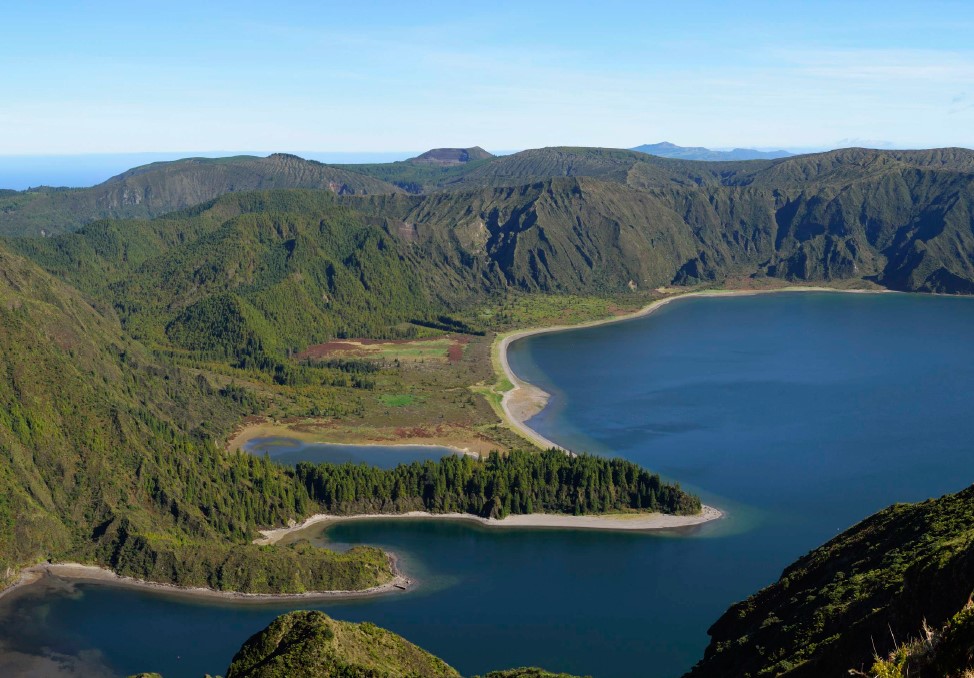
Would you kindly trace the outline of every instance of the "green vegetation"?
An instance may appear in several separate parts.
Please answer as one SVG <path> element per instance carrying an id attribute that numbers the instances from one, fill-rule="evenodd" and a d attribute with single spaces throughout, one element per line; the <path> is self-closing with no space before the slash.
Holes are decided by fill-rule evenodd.
<path id="1" fill-rule="evenodd" d="M 459 674 L 444 662 L 397 635 L 369 623 L 357 624 L 335 620 L 318 611 L 298 611 L 279 616 L 266 628 L 247 640 L 234 657 L 226 673 L 226 678 L 361 678 L 368 676 L 379 678 L 459 678 Z"/>
<path id="2" fill-rule="evenodd" d="M 281 525 L 309 514 L 314 506 L 291 473 L 265 459 L 219 451 L 214 442 L 239 419 L 245 398 L 235 388 L 215 389 L 206 379 L 161 362 L 125 335 L 112 317 L 99 314 L 82 296 L 29 263 L 0 249 L 0 458 L 0 570 L 9 579 L 22 566 L 46 559 L 75 560 L 108 566 L 118 572 L 155 581 L 254 592 L 368 588 L 391 578 L 390 565 L 382 553 L 370 548 L 340 555 L 300 548 L 257 547 L 249 543 L 258 527 Z"/>
<path id="3" fill-rule="evenodd" d="M 265 460 L 224 451 L 222 443 L 246 415 L 263 415 L 331 431 L 368 430 L 398 441 L 464 432 L 482 445 L 507 450 L 520 446 L 492 411 L 507 383 L 491 388 L 490 333 L 529 325 L 587 320 L 633 310 L 652 299 L 658 286 L 714 286 L 727 279 L 862 282 L 918 291 L 974 293 L 974 237 L 970 225 L 974 153 L 958 149 L 900 152 L 855 149 L 769 161 L 694 163 L 608 149 L 553 148 L 463 162 L 442 154 L 416 162 L 344 170 L 285 156 L 182 161 L 140 167 L 93 189 L 4 192 L 0 197 L 0 232 L 10 235 L 69 232 L 46 238 L 9 238 L 0 245 L 0 567 L 8 578 L 21 566 L 47 558 L 82 560 L 158 581 L 257 591 L 362 588 L 392 576 L 381 553 L 366 548 L 340 556 L 295 547 L 258 547 L 249 543 L 259 527 L 281 526 L 317 510 L 458 510 L 493 516 L 537 510 L 577 513 L 627 509 L 696 510 L 695 499 L 642 470 L 588 457 L 512 455 L 379 472 L 353 467 L 285 469 Z M 702 666 L 732 667 L 740 673 L 831 666 L 829 656 L 859 657 L 889 622 L 903 638 L 921 626 L 920 607 L 906 605 L 897 590 L 921 590 L 934 605 L 922 610 L 933 624 L 943 624 L 964 601 L 922 588 L 916 562 L 938 578 L 960 562 L 961 508 L 943 499 L 932 508 L 894 507 L 804 560 L 781 581 L 714 626 L 715 642 Z M 310 346 L 342 339 L 419 339 L 430 345 L 388 343 L 378 354 L 301 357 Z"/>
<path id="4" fill-rule="evenodd" d="M 290 187 L 327 188 L 373 224 L 422 253 L 432 276 L 429 286 L 448 302 L 471 291 L 497 293 L 504 289 L 600 295 L 650 290 L 662 285 L 711 283 L 734 277 L 754 275 L 793 281 L 869 280 L 897 290 L 974 293 L 974 237 L 968 224 L 974 198 L 971 176 L 974 154 L 968 150 L 888 151 L 850 149 L 777 159 L 736 162 L 697 162 L 662 158 L 631 151 L 591 148 L 544 148 L 504 156 L 454 163 L 409 161 L 381 165 L 327 166 L 280 154 L 266 158 L 194 159 L 139 168 L 92 189 L 44 190 L 0 196 L 0 233 L 16 235 L 63 232 L 102 217 L 148 217 L 202 202 L 231 191 Z M 396 183 L 419 195 L 405 195 Z"/>
<path id="5" fill-rule="evenodd" d="M 186 587 L 258 594 L 296 594 L 321 591 L 361 591 L 390 582 L 393 577 L 388 556 L 379 549 L 359 546 L 342 553 L 338 553 L 302 542 L 283 547 L 220 543 L 212 539 L 205 541 L 187 541 L 171 534 L 132 535 L 127 533 L 113 537 L 109 551 L 96 561 L 109 566 L 117 574 L 144 580 Z"/>
<path id="6" fill-rule="evenodd" d="M 10 579 L 20 567 L 46 559 L 75 560 L 110 567 L 118 573 L 160 582 L 250 592 L 293 592 L 367 588 L 391 579 L 390 564 L 376 549 L 356 549 L 340 555 L 303 546 L 260 547 L 250 543 L 258 528 L 280 526 L 324 508 L 307 488 L 344 487 L 347 477 L 360 478 L 362 471 L 314 468 L 313 480 L 260 458 L 223 451 L 218 443 L 244 415 L 307 403 L 308 412 L 398 425 L 396 417 L 382 410 L 402 411 L 407 424 L 419 398 L 411 384 L 427 383 L 422 399 L 473 427 L 491 421 L 488 407 L 462 388 L 476 371 L 465 364 L 440 363 L 410 367 L 336 359 L 301 364 L 267 348 L 288 325 L 241 313 L 234 321 L 232 312 L 251 297 L 234 297 L 221 307 L 226 291 L 207 298 L 216 306 L 210 329 L 228 328 L 207 336 L 205 323 L 183 335 L 170 334 L 146 307 L 182 318 L 177 294 L 167 305 L 157 294 L 180 286 L 180 267 L 164 268 L 172 274 L 154 281 L 156 300 L 136 275 L 118 272 L 127 264 L 108 243 L 129 242 L 123 229 L 92 229 L 108 236 L 89 250 L 88 232 L 30 243 L 30 251 L 56 269 L 54 262 L 76 261 L 71 277 L 88 287 L 90 298 L 0 246 L 0 570 Z M 612 504 L 682 509 L 672 489 L 647 476 L 651 494 L 638 494 L 637 503 L 605 493 L 601 484 L 580 473 L 584 493 L 559 495 L 561 510 L 595 511 Z M 214 211 L 234 212 L 256 200 L 266 205 L 291 198 L 323 201 L 325 215 L 331 198 L 300 193 L 240 196 L 200 209 L 184 218 L 201 230 L 217 221 Z M 140 244 L 139 271 L 160 270 L 147 253 L 154 246 L 171 262 L 163 242 L 170 221 L 152 223 L 156 235 Z M 525 498 L 492 486 L 486 513 L 525 510 Z M 476 338 L 463 355 L 487 375 L 487 339 Z M 357 413 L 346 394 L 366 392 L 374 410 Z M 363 261 L 370 235 L 346 252 L 344 260 Z M 355 311 L 341 311 L 321 322 L 355 322 Z M 347 512 L 353 508 L 329 495 L 327 507 Z M 152 351 L 130 334 L 158 340 Z M 106 256 L 89 260 L 77 252 L 101 252 Z M 105 262 L 102 285 L 97 284 L 98 261 Z M 382 274 L 377 279 L 392 290 L 399 289 Z M 448 380 L 457 385 L 452 392 L 440 387 Z M 390 408 L 372 390 L 396 404 Z M 413 506 L 403 493 L 400 506 Z M 370 280 L 361 270 L 356 280 Z M 452 496 L 439 503 L 453 505 Z"/>
<path id="7" fill-rule="evenodd" d="M 510 514 L 525 514 L 537 512 L 581 514 L 642 510 L 687 515 L 700 513 L 701 505 L 699 499 L 682 491 L 679 486 L 663 483 L 659 477 L 628 461 L 585 455 L 569 456 L 558 449 L 539 453 L 513 451 L 505 457 L 493 452 L 485 461 L 465 456 L 448 456 L 437 462 L 413 463 L 385 471 L 364 465 L 297 464 L 296 475 L 312 499 L 330 513 L 341 514 L 368 513 L 396 513 L 418 510 L 440 513 L 461 512 L 491 518 L 503 518 Z"/>
<path id="8" fill-rule="evenodd" d="M 899 645 L 884 659 L 877 659 L 868 672 L 855 672 L 866 678 L 971 678 L 974 674 L 974 606 L 969 602 L 962 610 L 956 614 L 940 628 L 934 629 L 924 624 L 921 636 Z"/>
<path id="9" fill-rule="evenodd" d="M 380 401 L 385 405 L 389 407 L 403 407 L 412 404 L 417 398 L 411 394 L 384 394 L 380 396 Z"/>
<path id="10" fill-rule="evenodd" d="M 592 296 L 553 294 L 523 294 L 512 292 L 504 296 L 493 299 L 478 313 L 477 320 L 499 331 L 518 328 L 565 324 L 570 325 L 599 320 L 634 312 L 649 303 L 654 298 L 649 294 L 634 294 L 629 292 L 624 295 Z"/>
<path id="11" fill-rule="evenodd" d="M 676 161 L 626 151 L 558 148 L 529 151 L 497 159 L 466 171 L 461 180 L 419 197 L 383 195 L 342 199 L 359 210 L 379 216 L 434 252 L 433 261 L 453 259 L 470 261 L 472 275 L 486 277 L 493 290 L 501 287 L 557 293 L 607 295 L 651 290 L 663 285 L 712 284 L 730 278 L 753 276 L 795 281 L 869 280 L 895 289 L 965 293 L 974 291 L 974 236 L 969 229 L 968 207 L 974 200 L 969 172 L 974 163 L 974 153 L 959 149 L 907 152 L 889 152 L 854 149 L 777 160 L 724 163 Z"/>
<path id="12" fill-rule="evenodd" d="M 275 154 L 265 158 L 246 156 L 218 158 L 192 158 L 169 162 L 159 162 L 129 170 L 92 188 L 80 189 L 42 187 L 20 192 L 0 191 L 0 234 L 22 236 L 52 235 L 74 230 L 98 219 L 149 218 L 202 203 L 229 192 L 279 188 L 303 188 L 324 189 L 341 194 L 394 193 L 400 189 L 364 175 L 285 154 Z"/>
<path id="13" fill-rule="evenodd" d="M 970 666 L 971 638 L 970 610 L 965 608 L 974 587 L 974 486 L 956 494 L 911 505 L 894 505 L 865 520 L 789 566 L 776 583 L 732 607 L 710 628 L 711 642 L 702 661 L 686 676 L 696 678 L 727 675 L 808 677 L 847 675 L 849 669 L 864 671 L 872 665 L 874 653 L 891 659 L 876 663 L 875 674 L 893 677 L 915 662 L 919 667 L 928 660 L 939 669 L 918 668 L 907 675 L 959 675 Z M 937 650 L 925 655 L 922 647 L 933 639 L 908 642 L 926 624 L 938 630 Z"/>
<path id="14" fill-rule="evenodd" d="M 360 173 L 394 185 L 411 193 L 421 193 L 447 185 L 460 180 L 467 173 L 494 158 L 491 154 L 478 147 L 467 149 L 434 149 L 409 160 L 394 163 L 374 164 L 335 165 L 350 172 Z"/>
<path id="15" fill-rule="evenodd" d="M 327 191 L 233 195 L 196 210 L 148 222 L 101 222 L 74 234 L 46 240 L 15 240 L 10 243 L 48 269 L 114 309 L 127 333 L 152 348 L 176 352 L 172 356 L 184 360 L 225 362 L 247 372 L 262 372 L 281 384 L 309 383 L 315 375 L 304 375 L 285 359 L 308 345 L 343 337 L 410 337 L 426 331 L 407 324 L 411 318 L 435 317 L 443 305 L 433 300 L 420 281 L 419 266 L 399 253 L 389 235 L 334 202 Z"/>
<path id="16" fill-rule="evenodd" d="M 441 660 L 395 634 L 369 623 L 358 624 L 334 620 L 319 611 L 298 611 L 281 615 L 267 627 L 246 641 L 234 657 L 225 678 L 460 678 L 460 674 Z M 490 672 L 485 678 L 578 678 L 565 674 L 557 674 L 534 668 Z"/>

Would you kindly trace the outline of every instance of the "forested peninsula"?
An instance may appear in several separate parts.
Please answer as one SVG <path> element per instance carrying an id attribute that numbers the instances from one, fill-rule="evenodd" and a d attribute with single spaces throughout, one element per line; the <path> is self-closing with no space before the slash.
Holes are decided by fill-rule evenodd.
<path id="1" fill-rule="evenodd" d="M 192 363 L 133 339 L 115 309 L 80 293 L 21 257 L 0 249 L 0 338 L 4 346 L 0 445 L 4 462 L 0 508 L 0 558 L 8 581 L 14 581 L 20 568 L 47 560 L 80 562 L 104 566 L 121 575 L 161 583 L 254 593 L 300 593 L 319 590 L 366 590 L 392 580 L 394 573 L 388 557 L 376 548 L 360 547 L 341 554 L 304 545 L 258 546 L 251 543 L 259 529 L 286 525 L 323 510 L 360 511 L 376 486 L 357 485 L 350 479 L 379 481 L 379 476 L 360 469 L 339 467 L 285 468 L 261 457 L 223 451 L 218 443 L 243 416 L 278 399 L 303 395 L 293 386 L 278 383 L 260 366 L 236 367 L 197 356 Z M 385 473 L 390 501 L 381 511 L 410 510 L 419 504 L 436 512 L 461 500 L 466 510 L 486 515 L 533 510 L 589 513 L 610 509 L 692 511 L 697 500 L 630 464 L 585 457 L 571 458 L 553 477 L 529 475 L 555 470 L 558 453 L 533 460 L 526 454 L 478 462 L 445 460 L 442 464 Z M 330 374 L 347 374 L 342 363 L 292 364 L 295 369 L 311 376 L 310 393 L 363 391 L 357 385 L 332 386 Z M 457 484 L 464 474 L 482 486 Z"/>
<path id="2" fill-rule="evenodd" d="M 857 524 L 786 568 L 779 581 L 730 608 L 710 629 L 712 641 L 704 657 L 684 678 L 786 676 L 794 678 L 851 675 L 866 678 L 961 678 L 974 669 L 974 606 L 969 595 L 974 588 L 971 543 L 974 520 L 974 490 L 973 486 L 961 492 L 915 504 L 893 505 Z M 355 625 L 332 620 L 320 612 L 301 612 L 285 614 L 247 641 L 233 659 L 227 676 L 275 677 L 288 675 L 289 666 L 301 665 L 309 676 L 326 676 L 338 666 L 380 667 L 389 676 L 426 675 L 459 676 L 451 667 L 394 634 L 369 624 Z M 487 673 L 488 678 L 570 678 L 538 669 L 517 669 Z M 361 653 L 359 641 L 381 648 L 378 652 Z"/>

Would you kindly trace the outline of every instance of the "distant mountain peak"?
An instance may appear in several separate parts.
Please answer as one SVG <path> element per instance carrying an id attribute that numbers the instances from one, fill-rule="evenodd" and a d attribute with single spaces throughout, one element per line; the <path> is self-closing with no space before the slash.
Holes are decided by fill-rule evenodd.
<path id="1" fill-rule="evenodd" d="M 785 150 L 762 151 L 745 148 L 736 148 L 730 151 L 717 151 L 702 147 L 684 147 L 665 141 L 654 144 L 646 144 L 632 148 L 631 150 L 661 157 L 687 160 L 708 161 L 729 161 L 763 159 L 775 159 L 795 155 Z"/>
<path id="2" fill-rule="evenodd" d="M 495 156 L 478 146 L 468 148 L 440 148 L 432 149 L 416 157 L 409 160 L 409 162 L 416 163 L 454 165 L 463 164 L 471 161 L 487 159 Z"/>
<path id="3" fill-rule="evenodd" d="M 310 161 L 290 153 L 276 152 L 267 156 L 267 160 L 282 162 L 313 162 L 315 161 Z"/>

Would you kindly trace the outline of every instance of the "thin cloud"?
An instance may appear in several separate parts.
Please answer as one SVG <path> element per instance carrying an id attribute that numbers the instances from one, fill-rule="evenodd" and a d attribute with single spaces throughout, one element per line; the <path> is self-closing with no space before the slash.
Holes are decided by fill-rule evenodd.
<path id="1" fill-rule="evenodd" d="M 956 52 L 925 50 L 858 49 L 854 50 L 788 51 L 780 55 L 802 72 L 812 76 L 840 80 L 890 81 L 917 80 L 928 82 L 939 81 L 955 85 L 959 82 L 974 82 L 974 57 Z"/>

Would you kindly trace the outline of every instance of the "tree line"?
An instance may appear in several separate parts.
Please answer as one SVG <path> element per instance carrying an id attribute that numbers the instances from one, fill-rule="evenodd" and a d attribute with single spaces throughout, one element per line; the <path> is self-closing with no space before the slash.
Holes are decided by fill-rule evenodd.
<path id="1" fill-rule="evenodd" d="M 326 464 L 298 463 L 294 472 L 299 483 L 305 487 L 310 498 L 329 513 L 346 514 L 370 512 L 393 513 L 420 510 L 436 513 L 458 512 L 493 518 L 503 518 L 510 514 L 544 512 L 576 515 L 633 510 L 657 511 L 674 514 L 695 514 L 701 510 L 700 499 L 629 461 L 583 454 L 575 456 L 553 449 L 539 454 L 515 450 L 504 457 L 494 451 L 485 459 L 450 455 L 439 461 L 415 462 L 384 470 L 361 464 Z"/>

